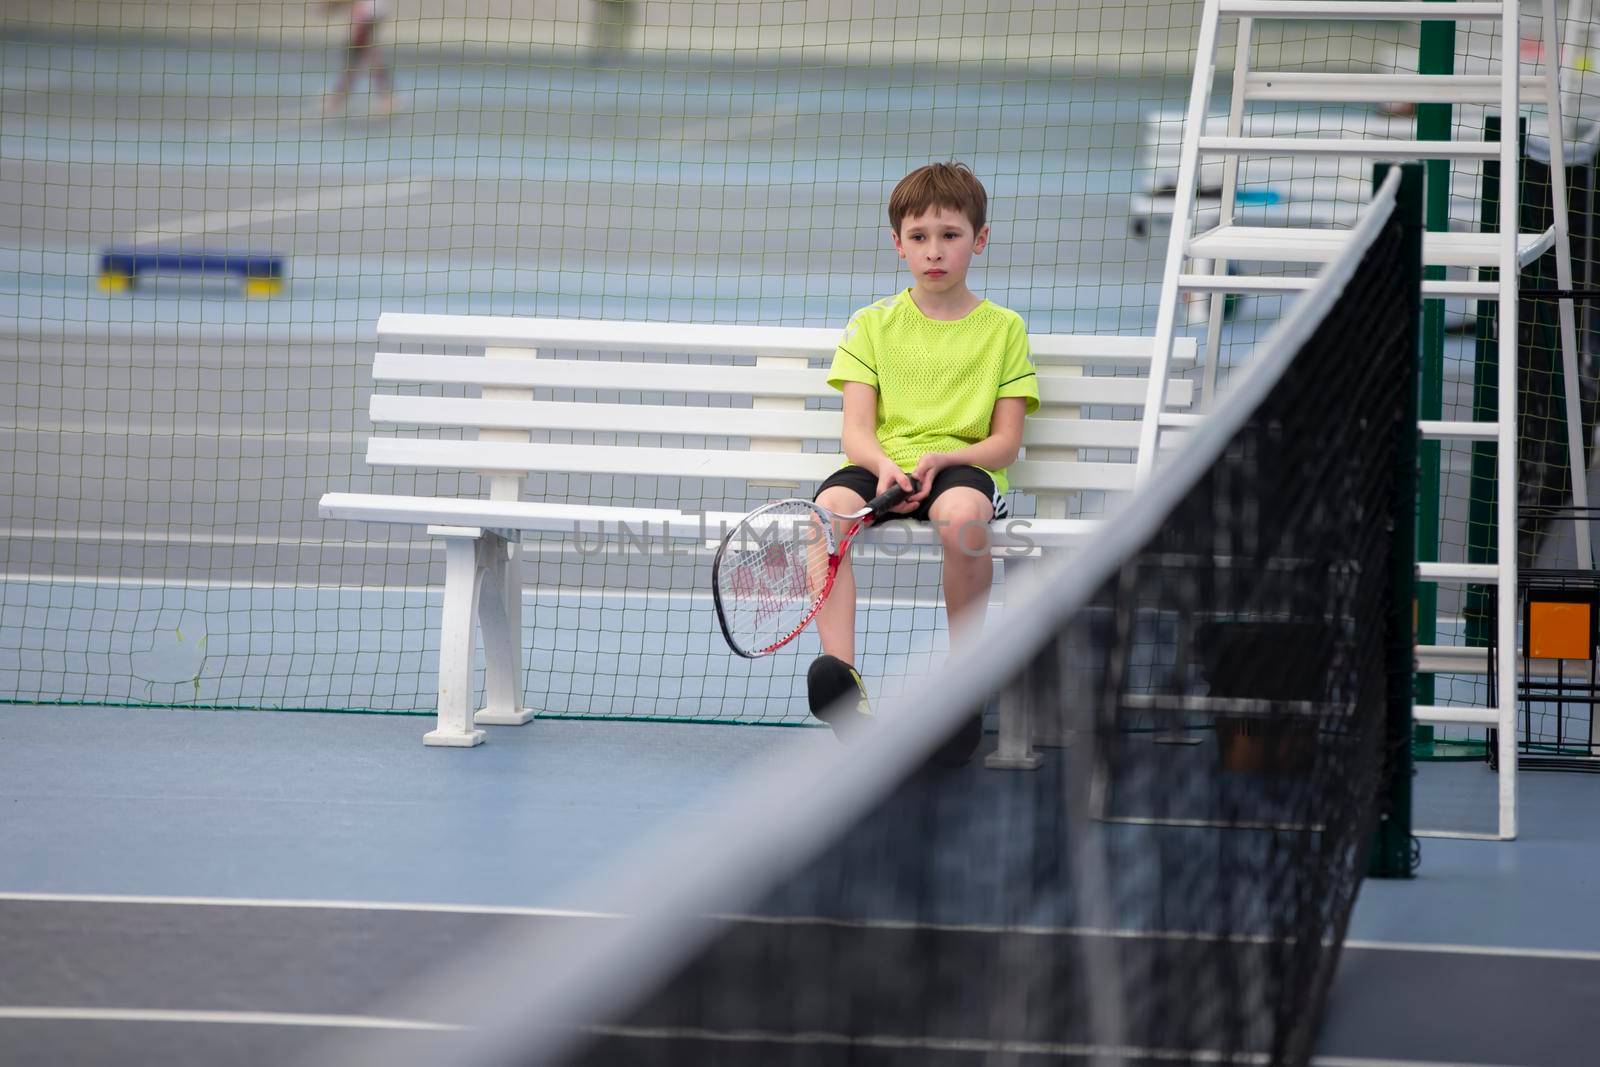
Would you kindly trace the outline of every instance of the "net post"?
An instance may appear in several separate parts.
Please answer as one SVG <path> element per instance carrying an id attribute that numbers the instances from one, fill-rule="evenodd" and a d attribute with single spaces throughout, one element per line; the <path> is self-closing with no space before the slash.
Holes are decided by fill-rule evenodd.
<path id="1" fill-rule="evenodd" d="M 1394 212 L 1401 225 L 1402 288 L 1412 295 L 1404 349 L 1412 362 L 1399 403 L 1401 417 L 1394 460 L 1394 485 L 1389 522 L 1393 533 L 1390 552 L 1392 594 L 1385 624 L 1387 716 L 1385 735 L 1385 779 L 1369 873 L 1371 877 L 1408 878 L 1415 876 L 1412 824 L 1412 776 L 1413 690 L 1415 679 L 1416 582 L 1419 433 L 1417 427 L 1420 398 L 1424 173 L 1422 163 L 1404 163 Z M 1373 188 L 1379 187 L 1393 164 L 1376 164 Z"/>

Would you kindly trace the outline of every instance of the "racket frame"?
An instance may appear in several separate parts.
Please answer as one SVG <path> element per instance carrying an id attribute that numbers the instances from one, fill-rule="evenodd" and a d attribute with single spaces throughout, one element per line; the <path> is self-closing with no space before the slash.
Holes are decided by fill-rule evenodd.
<path id="1" fill-rule="evenodd" d="M 862 508 L 849 514 L 839 514 L 808 500 L 794 498 L 772 502 L 750 512 L 729 530 L 719 545 L 712 564 L 712 594 L 719 626 L 730 649 L 742 658 L 755 659 L 772 654 L 799 636 L 818 614 L 832 591 L 838 571 L 851 543 L 860 531 L 875 522 L 909 495 L 908 491 L 896 484 L 870 501 Z M 776 641 L 752 650 L 741 646 L 731 632 L 721 590 L 721 567 L 728 547 L 737 540 L 750 523 L 766 512 L 798 504 L 813 512 L 823 524 L 823 535 L 828 548 L 828 567 L 824 581 L 803 618 Z M 835 524 L 854 520 L 835 546 Z"/>

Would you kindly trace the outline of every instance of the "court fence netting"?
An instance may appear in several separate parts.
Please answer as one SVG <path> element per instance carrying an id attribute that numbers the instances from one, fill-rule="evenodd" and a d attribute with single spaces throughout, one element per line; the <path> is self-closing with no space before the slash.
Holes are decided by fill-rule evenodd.
<path id="1" fill-rule="evenodd" d="M 1343 254 L 1263 344 L 1250 371 L 1175 457 L 1078 557 L 1041 571 L 1033 597 L 883 714 L 883 722 L 855 745 L 819 744 L 759 770 L 659 842 L 621 860 L 581 896 L 596 913 L 450 962 L 389 1014 L 461 1025 L 461 1030 L 340 1049 L 337 1063 L 825 1064 L 1307 1062 L 1358 886 L 1386 825 L 1407 815 L 1385 784 L 1408 757 L 1420 225 L 1406 227 L 1393 209 L 1401 168 L 1393 168 Z M 938 768 L 926 758 L 979 709 L 1016 702 L 1053 741 L 1036 772 Z M 1406 187 L 1420 219 L 1420 181 Z"/>
<path id="2" fill-rule="evenodd" d="M 373 471 L 364 461 L 376 320 L 385 311 L 832 327 L 904 282 L 884 233 L 884 201 L 897 178 L 933 158 L 965 160 L 989 186 L 993 237 L 973 281 L 983 295 L 1020 312 L 1035 333 L 1148 335 L 1155 318 L 1164 243 L 1158 209 L 1175 178 L 1176 139 L 1200 22 L 1199 0 L 970 0 L 932 5 L 836 0 L 478 0 L 349 4 L 28 0 L 0 5 L 0 132 L 5 144 L 0 244 L 0 702 L 424 713 L 435 711 L 444 554 L 422 529 L 322 521 L 315 503 L 328 490 L 482 495 L 474 473 Z M 802 656 L 731 668 L 715 634 L 703 554 L 675 565 L 576 557 L 563 545 L 532 544 L 526 557 L 525 691 L 538 715 L 805 723 Z M 874 561 L 860 666 L 876 685 L 926 669 L 946 643 L 935 558 Z M 1367 198 L 1365 162 L 1264 156 L 1240 170 L 1238 218 L 1248 224 L 1317 218 L 1347 226 Z M 1423 59 L 1416 34 L 1395 24 L 1257 26 L 1265 63 L 1326 72 L 1414 73 Z M 283 257 L 282 292 L 254 300 L 232 278 L 153 274 L 124 292 L 99 288 L 101 255 L 112 246 L 260 251 Z M 772 497 L 733 481 L 550 476 L 529 479 L 527 496 L 565 502 L 742 512 Z M 1442 446 L 1437 560 L 1471 562 L 1491 527 L 1471 511 L 1493 485 L 1469 476 L 1477 443 Z M 1264 102 L 1261 120 L 1277 135 L 1336 137 L 1412 131 L 1416 122 L 1361 104 L 1340 108 Z M 1600 131 L 1600 69 L 1575 2 L 1563 77 L 1585 131 Z M 368 69 L 340 102 L 356 6 L 385 12 L 374 34 L 394 80 L 392 111 Z M 1281 296 L 1242 299 L 1215 354 L 1225 382 L 1282 310 Z M 1435 419 L 1475 419 L 1473 338 L 1455 337 L 1439 358 L 1448 388 Z M 1445 226 L 1478 228 L 1489 193 L 1478 163 L 1454 164 Z M 1500 64 L 1498 36 L 1462 21 L 1447 51 L 1463 74 Z M 1535 373 L 1520 400 L 1534 434 L 1556 440 L 1553 378 Z M 1482 676 L 1440 676 L 1436 703 L 1485 704 Z M 1461 643 L 1462 599 L 1444 589 L 1442 643 Z M 1478 138 L 1487 116 L 1457 107 L 1446 133 Z M 1074 515 L 1104 515 L 1104 494 L 1081 493 Z M 1591 190 L 1595 136 L 1567 154 L 1588 161 Z M 1449 321 L 1469 323 L 1473 307 L 1454 300 Z M 1031 514 L 1025 485 L 1012 512 Z M 1539 43 L 1531 14 L 1521 37 Z"/>

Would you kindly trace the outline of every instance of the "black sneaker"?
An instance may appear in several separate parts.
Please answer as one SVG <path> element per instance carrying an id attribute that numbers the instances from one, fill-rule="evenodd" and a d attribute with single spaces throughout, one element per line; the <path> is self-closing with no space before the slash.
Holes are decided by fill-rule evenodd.
<path id="1" fill-rule="evenodd" d="M 836 657 L 824 654 L 818 657 L 809 668 L 807 682 L 809 708 L 813 715 L 830 726 L 839 739 L 847 739 L 871 722 L 872 711 L 861 677 L 853 667 Z M 855 697 L 854 705 L 840 703 L 852 693 Z"/>
<path id="2" fill-rule="evenodd" d="M 970 761 L 982 742 L 984 727 L 983 713 L 979 712 L 962 724 L 927 760 L 930 765 L 945 768 L 959 768 Z"/>

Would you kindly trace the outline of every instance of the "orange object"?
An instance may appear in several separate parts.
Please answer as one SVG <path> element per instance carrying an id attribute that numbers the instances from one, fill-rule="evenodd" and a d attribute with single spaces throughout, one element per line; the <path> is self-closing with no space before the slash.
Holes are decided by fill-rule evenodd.
<path id="1" fill-rule="evenodd" d="M 1528 604 L 1528 654 L 1534 659 L 1555 659 L 1588 660 L 1594 655 L 1589 636 L 1593 633 L 1592 606 L 1586 603 L 1562 601 L 1534 601 Z"/>

